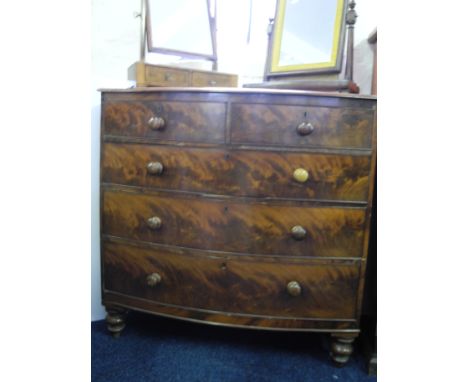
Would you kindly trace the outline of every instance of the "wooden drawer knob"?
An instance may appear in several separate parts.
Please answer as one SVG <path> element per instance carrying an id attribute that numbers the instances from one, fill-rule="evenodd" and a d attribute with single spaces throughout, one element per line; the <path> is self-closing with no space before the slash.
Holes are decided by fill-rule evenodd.
<path id="1" fill-rule="evenodd" d="M 149 174 L 154 175 L 159 175 L 163 173 L 164 167 L 161 162 L 149 162 L 146 167 Z"/>
<path id="2" fill-rule="evenodd" d="M 291 229 L 291 233 L 292 237 L 296 240 L 302 240 L 304 239 L 306 235 L 306 231 L 302 226 L 298 225 L 296 226 L 295 226 Z"/>
<path id="3" fill-rule="evenodd" d="M 301 293 L 301 288 L 300 284 L 296 281 L 290 281 L 287 285 L 287 291 L 290 295 L 295 297 L 300 295 Z"/>
<path id="4" fill-rule="evenodd" d="M 153 273 L 149 275 L 148 274 L 146 281 L 147 281 L 147 285 L 152 287 L 155 286 L 160 283 L 162 279 L 160 275 L 157 273 Z"/>
<path id="5" fill-rule="evenodd" d="M 147 218 L 147 223 L 148 227 L 154 230 L 157 230 L 161 228 L 162 224 L 162 222 L 160 218 L 156 216 L 152 217 L 151 216 L 148 220 Z"/>
<path id="6" fill-rule="evenodd" d="M 314 130 L 314 126 L 309 122 L 302 122 L 297 126 L 296 130 L 299 135 L 304 136 L 311 134 Z"/>
<path id="7" fill-rule="evenodd" d="M 309 177 L 309 175 L 308 171 L 302 168 L 299 168 L 295 170 L 293 174 L 294 179 L 298 182 L 303 183 L 307 181 Z"/>
<path id="8" fill-rule="evenodd" d="M 154 116 L 156 117 L 152 117 L 148 120 L 148 124 L 151 129 L 156 130 L 161 130 L 164 128 L 165 124 L 165 120 L 161 117 L 160 117 Z"/>

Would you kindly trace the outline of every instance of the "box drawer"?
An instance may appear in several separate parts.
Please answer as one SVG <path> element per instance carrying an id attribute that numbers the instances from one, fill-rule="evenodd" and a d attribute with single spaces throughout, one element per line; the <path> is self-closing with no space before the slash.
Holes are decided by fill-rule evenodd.
<path id="1" fill-rule="evenodd" d="M 192 74 L 192 86 L 197 87 L 237 87 L 237 76 L 213 72 L 209 73 L 198 72 L 194 71 Z"/>
<path id="2" fill-rule="evenodd" d="M 181 70 L 166 68 L 145 65 L 145 78 L 148 85 L 157 86 L 190 86 L 190 72 L 186 70 Z"/>

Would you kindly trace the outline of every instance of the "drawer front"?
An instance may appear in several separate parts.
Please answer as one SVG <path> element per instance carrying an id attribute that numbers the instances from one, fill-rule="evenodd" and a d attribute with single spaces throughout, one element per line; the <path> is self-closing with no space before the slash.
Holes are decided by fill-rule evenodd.
<path id="1" fill-rule="evenodd" d="M 210 73 L 192 72 L 192 86 L 197 87 L 233 87 L 237 86 L 237 76 L 215 73 Z"/>
<path id="2" fill-rule="evenodd" d="M 119 243 L 103 242 L 104 289 L 163 303 L 186 307 L 226 312 L 287 317 L 328 318 L 337 318 L 346 319 L 355 318 L 355 309 L 359 272 L 359 264 L 354 262 L 346 263 L 315 263 L 311 261 L 290 261 L 271 259 L 256 260 L 246 256 L 225 257 L 216 255 L 188 254 L 184 251 L 175 252 L 168 249 L 145 248 Z"/>
<path id="3" fill-rule="evenodd" d="M 348 257 L 362 257 L 365 214 L 365 208 L 316 207 L 308 205 L 270 205 L 257 202 L 228 199 L 176 197 L 143 194 L 113 190 L 105 190 L 103 200 L 103 234 L 144 241 L 195 248 L 254 254 L 269 254 L 291 256 Z"/>
<path id="4" fill-rule="evenodd" d="M 224 131 L 226 107 L 225 103 L 163 101 L 159 102 L 143 101 L 118 101 L 114 102 L 108 101 L 103 105 L 104 119 L 104 135 L 123 136 L 160 140 L 196 142 L 206 142 L 223 143 L 225 139 Z"/>
<path id="5" fill-rule="evenodd" d="M 370 164 L 370 156 L 364 156 L 309 154 L 270 152 L 262 152 L 238 150 L 203 149 L 107 143 L 103 147 L 103 181 L 109 183 L 201 192 L 239 196 L 263 197 L 310 198 L 328 200 L 359 201 L 367 201 Z M 301 168 L 308 172 L 308 178 L 303 184 L 294 179 L 294 171 Z M 151 172 L 151 166 L 158 163 L 162 165 L 162 172 Z"/>
<path id="6" fill-rule="evenodd" d="M 189 86 L 190 80 L 190 72 L 186 70 L 181 70 L 165 68 L 161 68 L 149 66 L 145 66 L 145 72 L 146 82 L 147 82 L 153 85 L 162 86 Z"/>
<path id="7" fill-rule="evenodd" d="M 331 148 L 349 148 L 370 149 L 374 114 L 373 109 L 347 108 L 336 108 L 301 106 L 254 104 L 240 104 L 232 104 L 231 119 L 231 141 L 234 143 L 291 146 L 301 146 Z"/>

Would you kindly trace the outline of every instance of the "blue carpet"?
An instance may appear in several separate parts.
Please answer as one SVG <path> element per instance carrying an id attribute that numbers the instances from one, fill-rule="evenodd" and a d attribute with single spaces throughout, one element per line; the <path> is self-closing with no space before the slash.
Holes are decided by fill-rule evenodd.
<path id="1" fill-rule="evenodd" d="M 120 338 L 114 339 L 107 331 L 105 321 L 96 321 L 91 324 L 92 334 L 92 382 L 132 382 L 171 381 L 236 382 L 248 381 L 257 382 L 292 382 L 296 381 L 339 382 L 376 381 L 376 377 L 367 377 L 364 358 L 357 352 L 344 368 L 335 368 L 328 357 L 327 336 L 314 334 L 273 332 L 233 329 L 197 324 L 168 319 L 132 312 L 128 318 L 128 323 Z"/>

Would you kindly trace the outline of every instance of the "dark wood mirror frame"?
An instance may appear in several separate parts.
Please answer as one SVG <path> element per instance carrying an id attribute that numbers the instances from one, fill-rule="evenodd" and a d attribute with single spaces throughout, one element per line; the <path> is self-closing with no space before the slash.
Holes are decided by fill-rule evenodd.
<path id="1" fill-rule="evenodd" d="M 150 0 L 141 0 L 141 13 L 135 16 L 141 17 L 140 42 L 140 59 L 128 68 L 128 79 L 135 82 L 135 87 L 237 87 L 238 81 L 238 76 L 234 74 L 218 72 L 218 63 L 216 33 L 216 24 L 217 0 L 200 0 L 200 4 L 206 3 L 206 7 L 209 26 L 209 32 L 212 50 L 210 54 L 173 49 L 167 47 L 155 46 L 152 36 L 152 31 L 150 7 Z M 212 62 L 212 70 L 193 69 L 187 63 L 164 65 L 158 65 L 146 63 L 145 57 L 147 52 L 176 56 L 183 58 L 199 59 Z"/>
<path id="2" fill-rule="evenodd" d="M 143 0 L 145 4 L 143 4 L 146 9 L 145 16 L 145 21 L 146 27 L 143 35 L 146 36 L 147 46 L 148 52 L 165 54 L 178 56 L 186 58 L 196 58 L 208 60 L 213 62 L 213 70 L 217 70 L 217 61 L 218 59 L 217 54 L 216 31 L 216 10 L 217 4 L 216 0 L 206 0 L 207 12 L 211 37 L 212 53 L 211 55 L 201 53 L 178 50 L 167 48 L 158 47 L 153 44 L 152 36 L 151 13 L 150 0 Z M 213 14 L 211 14 L 212 4 L 214 4 L 213 9 Z"/>

